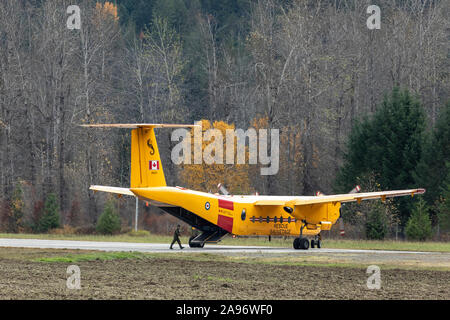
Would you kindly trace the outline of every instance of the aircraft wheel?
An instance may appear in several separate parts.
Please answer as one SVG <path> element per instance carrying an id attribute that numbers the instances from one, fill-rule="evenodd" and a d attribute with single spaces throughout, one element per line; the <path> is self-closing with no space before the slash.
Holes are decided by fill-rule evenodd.
<path id="1" fill-rule="evenodd" d="M 309 240 L 306 238 L 300 238 L 299 243 L 299 248 L 305 250 L 307 250 L 309 247 Z"/>
<path id="2" fill-rule="evenodd" d="M 312 239 L 310 244 L 311 248 L 314 248 L 316 243 L 314 239 Z"/>
<path id="3" fill-rule="evenodd" d="M 317 248 L 321 248 L 321 240 L 318 240 L 317 243 Z"/>
<path id="4" fill-rule="evenodd" d="M 189 242 L 189 247 L 194 248 L 198 247 L 200 246 L 196 243 L 193 243 L 192 241 L 195 237 L 196 236 L 191 236 L 189 239 L 188 244 Z"/>
<path id="5" fill-rule="evenodd" d="M 299 245 L 299 240 L 300 240 L 299 238 L 295 238 L 293 242 L 293 245 L 294 249 L 298 249 L 300 248 Z"/>
<path id="6" fill-rule="evenodd" d="M 199 242 L 195 242 L 191 241 L 195 238 L 195 236 L 191 236 L 189 239 L 189 243 L 188 241 L 190 247 L 193 248 L 203 248 L 205 243 L 204 242 L 200 243 Z"/>
<path id="7" fill-rule="evenodd" d="M 202 243 L 203 244 L 197 243 L 191 243 L 188 245 L 192 248 L 203 248 L 204 244 Z"/>

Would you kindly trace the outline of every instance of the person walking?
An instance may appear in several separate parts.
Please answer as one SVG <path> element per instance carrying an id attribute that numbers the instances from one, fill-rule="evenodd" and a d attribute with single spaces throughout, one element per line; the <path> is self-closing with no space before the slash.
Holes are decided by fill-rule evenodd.
<path id="1" fill-rule="evenodd" d="M 178 243 L 180 247 L 180 249 L 181 249 L 185 248 L 181 245 L 181 242 L 179 238 L 180 234 L 180 225 L 177 225 L 177 227 L 174 233 L 173 241 L 172 242 L 170 246 L 170 249 L 173 249 L 173 245 L 175 242 L 179 242 Z"/>

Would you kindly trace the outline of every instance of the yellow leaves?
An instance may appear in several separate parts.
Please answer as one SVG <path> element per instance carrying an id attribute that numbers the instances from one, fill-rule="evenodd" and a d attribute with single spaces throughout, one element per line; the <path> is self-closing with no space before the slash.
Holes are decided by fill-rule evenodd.
<path id="1" fill-rule="evenodd" d="M 222 183 L 229 191 L 235 194 L 244 194 L 249 193 L 250 184 L 249 183 L 248 164 L 225 164 L 226 136 L 226 130 L 234 130 L 235 126 L 222 121 L 216 121 L 211 124 L 208 120 L 201 120 L 202 124 L 202 135 L 207 131 L 211 129 L 215 129 L 221 132 L 224 139 L 221 140 L 224 159 L 223 164 L 215 163 L 208 165 L 204 161 L 200 164 L 183 165 L 183 169 L 180 175 L 180 179 L 186 187 L 198 190 L 216 192 L 218 183 Z M 211 140 L 202 139 L 202 154 L 214 141 L 214 136 Z M 192 153 L 191 158 L 194 159 L 194 131 L 191 134 Z M 234 160 L 237 156 L 237 149 L 235 145 L 234 152 Z"/>
<path id="2" fill-rule="evenodd" d="M 24 206 L 24 204 L 22 200 L 20 199 L 14 199 L 11 204 L 11 205 L 14 211 L 15 210 L 20 211 Z"/>
<path id="3" fill-rule="evenodd" d="M 105 19 L 109 17 L 114 19 L 113 20 L 116 22 L 119 20 L 117 6 L 110 2 L 106 1 L 102 6 L 102 4 L 97 2 L 96 5 L 96 9 L 98 16 Z"/>
<path id="4" fill-rule="evenodd" d="M 263 165 L 256 163 L 249 165 L 250 154 L 248 142 L 245 143 L 245 147 L 238 153 L 238 145 L 237 140 L 229 140 L 227 144 L 227 129 L 235 133 L 237 130 L 234 125 L 221 121 L 216 121 L 212 123 L 206 120 L 202 120 L 202 143 L 194 143 L 195 132 L 191 132 L 191 154 L 190 159 L 194 159 L 193 153 L 202 154 L 204 161 L 200 164 L 183 165 L 183 170 L 180 174 L 180 177 L 186 187 L 199 190 L 206 191 L 217 192 L 217 184 L 222 183 L 232 194 L 247 194 L 252 193 L 252 187 L 260 188 L 261 178 L 258 176 Z M 278 176 L 285 180 L 294 181 L 300 179 L 305 165 L 303 145 L 304 144 L 302 132 L 299 124 L 294 124 L 280 128 L 280 149 L 279 160 L 280 166 Z M 224 148 L 219 153 L 218 158 L 223 159 L 223 165 L 216 162 L 210 164 L 205 163 L 205 156 L 216 152 L 217 148 L 211 148 L 211 145 L 217 143 L 216 138 Z M 255 117 L 251 122 L 251 128 L 259 135 L 259 129 L 268 129 L 269 125 L 269 120 L 267 116 Z M 234 164 L 227 164 L 227 154 L 226 150 L 229 146 L 230 152 L 234 157 Z M 213 135 L 211 139 L 207 139 L 209 129 L 214 129 L 221 133 L 218 137 Z M 238 155 L 245 154 L 244 164 L 237 164 Z M 250 177 L 255 181 L 255 185 L 251 186 Z M 317 163 L 319 159 L 316 157 L 311 160 Z M 317 154 L 317 150 L 313 150 L 313 157 Z M 202 150 L 194 150 L 196 145 Z"/>
<path id="5" fill-rule="evenodd" d="M 268 117 L 266 114 L 266 116 L 258 118 L 254 118 L 252 121 L 251 126 L 255 128 L 256 130 L 261 129 L 268 128 Z"/>

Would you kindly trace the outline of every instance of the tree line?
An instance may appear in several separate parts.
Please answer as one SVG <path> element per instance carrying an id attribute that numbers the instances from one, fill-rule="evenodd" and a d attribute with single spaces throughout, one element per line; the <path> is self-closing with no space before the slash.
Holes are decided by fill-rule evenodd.
<path id="1" fill-rule="evenodd" d="M 202 0 L 128 0 L 106 1 L 80 0 L 82 30 L 65 29 L 69 1 L 8 0 L 0 2 L 0 177 L 2 217 L 11 216 L 15 194 L 22 194 L 24 212 L 19 229 L 28 230 L 45 216 L 45 202 L 54 195 L 60 211 L 60 225 L 95 226 L 107 197 L 89 193 L 89 184 L 127 186 L 129 182 L 130 132 L 80 129 L 77 124 L 100 122 L 166 122 L 192 123 L 196 120 L 221 121 L 237 128 L 259 127 L 280 129 L 280 170 L 276 176 L 248 175 L 239 190 L 244 193 L 257 191 L 261 194 L 312 195 L 318 190 L 328 193 L 341 189 L 346 192 L 364 176 L 368 185 L 380 184 L 381 188 L 406 187 L 423 180 L 428 206 L 434 207 L 446 177 L 445 162 L 433 163 L 436 159 L 433 154 L 448 137 L 438 131 L 449 94 L 449 42 L 448 1 L 376 1 L 381 9 L 381 30 L 369 30 L 366 25 L 368 2 L 352 0 L 230 0 L 224 1 Z M 407 89 L 412 97 L 411 105 L 420 105 L 420 121 L 412 116 L 407 121 L 420 123 L 420 135 L 428 136 L 420 146 L 412 144 L 403 157 L 394 157 L 375 164 L 367 154 L 352 153 L 353 130 L 369 131 L 369 125 L 362 125 L 364 117 L 377 118 L 384 106 L 384 99 L 397 87 Z M 174 185 L 183 180 L 182 169 L 170 162 L 170 132 L 160 130 L 158 137 L 168 185 Z M 130 225 L 134 204 L 122 200 L 116 205 L 125 223 Z M 348 158 L 359 158 L 359 168 L 342 183 L 342 172 L 350 172 Z M 380 118 L 371 130 L 398 124 L 393 113 L 390 118 Z M 405 204 L 396 211 L 404 226 L 412 209 Z M 408 139 L 391 141 L 394 150 Z M 384 144 L 372 135 L 373 148 Z M 216 175 L 217 183 L 230 179 Z M 381 164 L 385 177 L 375 170 Z M 404 166 L 404 175 L 396 175 Z M 438 142 L 433 135 L 443 135 Z M 448 162 L 449 153 L 441 155 Z"/>
<path id="2" fill-rule="evenodd" d="M 364 221 L 366 232 L 370 238 L 383 239 L 393 227 L 403 227 L 410 238 L 430 238 L 432 234 L 431 225 L 436 225 L 437 233 L 449 231 L 450 213 L 448 203 L 450 170 L 450 101 L 443 107 L 436 123 L 430 131 L 426 130 L 426 116 L 420 100 L 408 91 L 395 88 L 391 94 L 386 96 L 377 111 L 370 117 L 364 117 L 354 125 L 348 140 L 347 150 L 344 154 L 344 163 L 337 175 L 334 186 L 339 193 L 351 189 L 356 180 L 367 191 L 396 190 L 421 187 L 426 189 L 426 193 L 417 201 L 412 201 L 406 197 L 392 200 L 386 205 L 368 204 L 364 215 L 358 218 Z M 349 221 L 358 219 L 354 212 L 360 210 L 357 205 L 345 206 L 343 214 Z"/>

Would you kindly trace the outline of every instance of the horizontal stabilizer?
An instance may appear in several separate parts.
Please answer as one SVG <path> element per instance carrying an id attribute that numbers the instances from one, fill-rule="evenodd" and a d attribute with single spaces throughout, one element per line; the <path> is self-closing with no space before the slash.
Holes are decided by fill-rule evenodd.
<path id="1" fill-rule="evenodd" d="M 189 128 L 196 127 L 200 127 L 200 125 L 177 124 L 152 124 L 141 123 L 137 124 L 86 124 L 80 125 L 81 127 L 100 128 L 128 128 L 132 129 L 141 128 L 182 128 L 186 127 Z"/>
<path id="2" fill-rule="evenodd" d="M 99 191 L 104 192 L 117 194 L 122 195 L 127 195 L 135 197 L 137 196 L 128 188 L 113 187 L 107 186 L 100 186 L 94 185 L 90 187 L 90 190 L 92 190 L 95 192 Z M 173 207 L 175 206 L 169 204 L 152 200 L 146 200 L 146 203 L 153 206 L 158 207 Z"/>
<path id="3" fill-rule="evenodd" d="M 90 190 L 96 191 L 100 191 L 105 192 L 118 194 L 125 195 L 135 196 L 135 194 L 128 188 L 113 187 L 107 186 L 100 186 L 94 185 L 90 187 Z"/>

